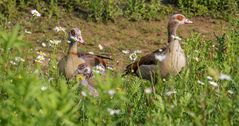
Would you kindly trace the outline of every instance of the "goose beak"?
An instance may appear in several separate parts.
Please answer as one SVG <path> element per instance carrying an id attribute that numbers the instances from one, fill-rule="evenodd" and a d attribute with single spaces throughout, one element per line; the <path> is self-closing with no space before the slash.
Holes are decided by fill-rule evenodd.
<path id="1" fill-rule="evenodd" d="M 78 36 L 78 42 L 82 43 L 80 44 L 85 44 L 85 41 L 84 41 L 82 36 L 80 36 L 82 35 Z"/>
<path id="2" fill-rule="evenodd" d="M 187 19 L 184 21 L 184 24 L 192 24 L 193 22 L 191 20 Z"/>

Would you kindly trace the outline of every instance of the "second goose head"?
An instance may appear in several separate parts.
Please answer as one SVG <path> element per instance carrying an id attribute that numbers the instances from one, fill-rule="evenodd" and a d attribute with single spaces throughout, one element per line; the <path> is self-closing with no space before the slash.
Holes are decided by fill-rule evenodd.
<path id="1" fill-rule="evenodd" d="M 173 36 L 177 36 L 176 33 L 178 26 L 186 24 L 192 24 L 193 22 L 185 17 L 184 15 L 180 14 L 176 14 L 172 15 L 169 19 L 168 26 L 168 42 L 171 42 L 173 39 L 172 35 Z"/>
<path id="2" fill-rule="evenodd" d="M 77 43 L 79 43 L 84 44 L 85 42 L 83 39 L 83 38 L 81 34 L 81 32 L 79 28 L 74 28 L 70 30 L 69 35 L 68 42 L 69 40 L 69 48 L 68 53 L 78 54 L 77 53 Z"/>
<path id="3" fill-rule="evenodd" d="M 81 30 L 78 28 L 74 28 L 70 30 L 69 34 L 69 38 L 67 39 L 71 42 L 70 43 L 78 42 L 82 44 L 84 44 L 85 43 L 81 34 Z"/>

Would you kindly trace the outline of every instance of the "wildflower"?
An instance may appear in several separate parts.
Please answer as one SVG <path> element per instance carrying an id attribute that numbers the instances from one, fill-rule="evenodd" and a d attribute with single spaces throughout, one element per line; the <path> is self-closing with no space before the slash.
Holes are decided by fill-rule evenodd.
<path id="1" fill-rule="evenodd" d="M 221 73 L 219 79 L 224 80 L 230 80 L 228 81 L 232 80 L 230 76 L 225 74 Z"/>
<path id="2" fill-rule="evenodd" d="M 199 62 L 199 58 L 198 57 L 194 57 L 194 60 L 197 62 Z"/>
<path id="3" fill-rule="evenodd" d="M 61 40 L 52 40 L 48 41 L 51 42 L 49 44 L 50 46 L 55 45 L 55 46 L 59 44 L 60 42 L 61 44 Z"/>
<path id="4" fill-rule="evenodd" d="M 155 54 L 155 59 L 161 62 L 166 58 L 166 55 L 159 55 Z"/>
<path id="5" fill-rule="evenodd" d="M 208 80 L 212 80 L 212 77 L 211 76 L 207 76 L 207 77 Z"/>
<path id="6" fill-rule="evenodd" d="M 53 30 L 56 32 L 62 32 L 60 31 L 65 32 L 65 28 L 56 26 Z"/>
<path id="7" fill-rule="evenodd" d="M 112 71 L 114 70 L 113 67 L 109 66 L 106 68 Z"/>
<path id="8" fill-rule="evenodd" d="M 103 47 L 100 43 L 98 46 L 100 50 L 103 50 Z"/>
<path id="9" fill-rule="evenodd" d="M 226 91 L 230 94 L 234 94 L 235 93 L 231 90 Z"/>
<path id="10" fill-rule="evenodd" d="M 32 12 L 30 13 L 34 16 L 39 17 L 42 15 L 35 9 L 34 9 L 30 11 Z"/>
<path id="11" fill-rule="evenodd" d="M 115 109 L 107 108 L 107 110 L 110 114 L 111 115 L 119 115 L 120 114 L 120 110 L 119 109 Z"/>
<path id="12" fill-rule="evenodd" d="M 108 91 L 108 93 L 111 97 L 112 96 L 116 93 L 115 90 L 112 89 Z"/>
<path id="13" fill-rule="evenodd" d="M 170 96 L 177 93 L 174 89 L 173 91 L 169 91 L 165 94 L 168 96 Z"/>
<path id="14" fill-rule="evenodd" d="M 94 52 L 88 52 L 89 54 L 94 55 Z"/>
<path id="15" fill-rule="evenodd" d="M 134 53 L 142 53 L 142 50 L 135 50 Z"/>
<path id="16" fill-rule="evenodd" d="M 214 87 L 218 87 L 218 84 L 217 83 L 213 81 L 209 81 L 209 85 L 210 84 Z"/>
<path id="17" fill-rule="evenodd" d="M 41 45 L 44 47 L 46 47 L 46 44 L 43 42 Z"/>
<path id="18" fill-rule="evenodd" d="M 81 95 L 85 97 L 87 96 L 86 92 L 82 91 L 81 90 Z"/>
<path id="19" fill-rule="evenodd" d="M 132 53 L 132 55 L 131 53 L 129 57 L 131 61 L 135 61 L 137 58 L 138 57 L 136 53 Z"/>
<path id="20" fill-rule="evenodd" d="M 42 86 L 41 89 L 43 91 L 47 90 L 49 88 L 46 86 Z"/>
<path id="21" fill-rule="evenodd" d="M 11 61 L 9 62 L 13 65 L 17 65 L 17 63 L 13 61 Z"/>
<path id="22" fill-rule="evenodd" d="M 36 57 L 35 62 L 42 63 L 46 60 L 45 59 L 46 54 L 40 51 L 41 52 L 37 52 L 38 56 Z"/>
<path id="23" fill-rule="evenodd" d="M 204 85 L 205 83 L 199 80 L 196 82 L 201 85 Z"/>
<path id="24" fill-rule="evenodd" d="M 147 88 L 143 91 L 147 94 L 151 94 L 152 93 L 152 89 L 151 88 Z"/>
<path id="25" fill-rule="evenodd" d="M 39 55 L 46 56 L 46 54 L 44 52 L 40 51 L 36 53 Z"/>
<path id="26" fill-rule="evenodd" d="M 32 34 L 32 32 L 25 29 L 24 32 L 28 34 Z"/>
<path id="27" fill-rule="evenodd" d="M 129 50 L 122 50 L 122 53 L 127 54 L 129 54 Z"/>
<path id="28" fill-rule="evenodd" d="M 15 57 L 15 61 L 18 62 L 25 62 L 25 60 L 23 58 L 19 57 Z"/>

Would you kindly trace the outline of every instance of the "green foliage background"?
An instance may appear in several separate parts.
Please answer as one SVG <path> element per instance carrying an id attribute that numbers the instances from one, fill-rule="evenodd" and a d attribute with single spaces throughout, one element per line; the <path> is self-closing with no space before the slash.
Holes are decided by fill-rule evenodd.
<path id="1" fill-rule="evenodd" d="M 25 11 L 29 11 L 28 8 L 34 8 L 38 10 L 42 13 L 50 17 L 54 16 L 58 17 L 62 10 L 70 12 L 73 11 L 80 14 L 80 15 L 85 16 L 89 19 L 92 19 L 96 21 L 107 21 L 109 20 L 114 21 L 117 17 L 122 16 L 127 18 L 131 20 L 140 20 L 144 19 L 148 20 L 152 20 L 158 19 L 160 15 L 168 14 L 174 12 L 173 6 L 178 6 L 177 10 L 181 11 L 188 14 L 194 15 L 198 15 L 211 16 L 219 18 L 227 19 L 231 16 L 238 15 L 239 0 L 166 0 L 168 4 L 164 4 L 157 0 L 32 0 L 34 1 L 28 0 L 0 0 L 0 20 L 7 20 L 4 18 L 12 18 L 16 16 L 20 12 Z"/>
<path id="2" fill-rule="evenodd" d="M 238 93 L 239 71 L 239 63 L 238 59 L 239 53 L 239 46 L 238 42 L 239 38 L 239 20 L 235 18 L 230 25 L 230 30 L 226 31 L 225 35 L 217 36 L 216 41 L 204 39 L 200 34 L 192 34 L 185 42 L 185 52 L 188 57 L 188 68 L 179 75 L 181 76 L 171 77 L 165 81 L 161 79 L 156 86 L 156 93 L 146 94 L 144 90 L 152 86 L 149 82 L 131 76 L 124 78 L 117 74 L 109 72 L 103 80 L 101 76 L 96 76 L 97 85 L 96 87 L 100 93 L 100 97 L 95 98 L 89 95 L 88 91 L 81 86 L 77 81 L 72 81 L 68 82 L 58 74 L 56 67 L 56 54 L 53 50 L 50 56 L 50 65 L 48 71 L 42 71 L 40 64 L 34 64 L 29 56 L 36 56 L 29 48 L 32 46 L 23 39 L 24 33 L 20 25 L 9 31 L 1 28 L 0 35 L 0 108 L 0 126 L 39 125 L 39 126 L 58 125 L 71 126 L 84 125 L 146 125 L 150 126 L 155 125 L 239 125 L 239 97 Z M 126 17 L 130 20 L 156 20 L 159 14 L 164 14 L 172 12 L 172 8 L 164 5 L 155 0 L 122 0 L 118 1 L 110 0 L 74 0 L 70 1 L 66 0 L 36 0 L 32 1 L 24 0 L 2 0 L 0 3 L 0 19 L 4 22 L 16 17 L 16 15 L 25 11 L 29 12 L 29 10 L 33 7 L 40 11 L 43 15 L 50 18 L 60 16 L 62 10 L 76 13 L 85 14 L 89 20 L 102 21 L 114 20 L 120 16 Z M 170 2 L 179 7 L 178 9 L 184 12 L 195 15 L 212 15 L 216 17 L 222 17 L 222 15 L 236 15 L 238 12 L 238 1 L 234 0 L 226 0 L 227 2 L 219 0 L 208 0 L 204 1 L 200 0 L 179 0 Z M 230 75 L 233 80 L 219 80 L 220 72 Z M 24 58 L 26 62 L 17 62 L 17 66 L 10 63 L 18 56 Z M 213 87 L 209 82 L 206 76 L 212 76 L 214 81 L 218 83 L 218 87 Z M 119 114 L 111 114 L 109 109 L 120 110 Z M 110 95 L 107 91 L 114 90 L 116 94 Z M 169 95 L 169 91 L 176 91 L 176 93 Z M 81 95 L 82 91 L 86 92 L 87 96 Z M 198 80 L 202 81 L 204 85 L 198 84 Z M 195 57 L 199 58 L 200 62 L 196 61 Z"/>

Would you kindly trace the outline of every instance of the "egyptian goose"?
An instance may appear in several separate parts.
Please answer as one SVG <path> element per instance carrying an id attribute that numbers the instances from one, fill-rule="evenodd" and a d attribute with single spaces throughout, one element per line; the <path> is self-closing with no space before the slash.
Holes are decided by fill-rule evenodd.
<path id="1" fill-rule="evenodd" d="M 160 76 L 163 78 L 167 77 L 170 74 L 175 75 L 179 73 L 186 65 L 186 58 L 183 49 L 181 48 L 180 41 L 181 40 L 176 34 L 177 29 L 180 25 L 187 24 L 192 24 L 193 22 L 186 18 L 184 15 L 180 14 L 175 14 L 170 17 L 168 25 L 168 44 L 165 48 L 159 49 L 149 54 L 142 57 L 137 61 L 134 62 L 130 64 L 126 67 L 125 73 L 123 76 L 128 74 L 130 73 L 134 73 L 138 76 L 143 78 L 144 79 L 152 81 L 157 81 L 157 73 L 160 73 Z"/>
<path id="2" fill-rule="evenodd" d="M 82 37 L 81 32 L 78 28 L 74 28 L 70 31 L 69 36 L 69 42 L 68 54 L 61 59 L 58 64 L 59 70 L 59 72 L 65 76 L 66 78 L 70 79 L 74 77 L 74 75 L 73 75 L 75 71 L 78 67 L 78 65 L 85 63 L 86 63 L 91 67 L 98 66 L 96 65 L 101 65 L 105 67 L 106 69 L 106 61 L 105 63 L 104 59 L 110 59 L 111 61 L 111 58 L 103 56 L 97 55 L 87 54 L 89 53 L 78 52 L 78 43 L 84 44 L 85 43 Z"/>
<path id="3" fill-rule="evenodd" d="M 81 84 L 87 88 L 89 90 L 90 94 L 96 97 L 100 95 L 99 94 L 98 91 L 94 88 L 93 83 L 93 75 L 92 68 L 88 65 L 90 64 L 84 63 L 79 65 L 78 66 L 78 67 L 74 74 L 75 77 L 76 75 L 76 78 L 80 81 L 80 85 Z"/>

